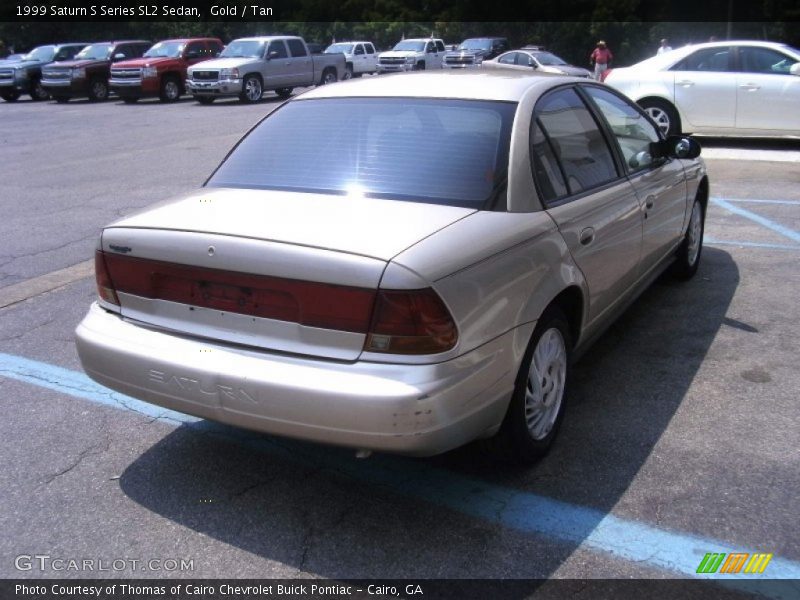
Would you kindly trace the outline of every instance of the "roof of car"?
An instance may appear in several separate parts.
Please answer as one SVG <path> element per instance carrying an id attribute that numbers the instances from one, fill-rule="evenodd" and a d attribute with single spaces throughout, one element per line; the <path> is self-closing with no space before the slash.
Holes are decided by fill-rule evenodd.
<path id="1" fill-rule="evenodd" d="M 174 42 L 184 43 L 198 41 L 220 41 L 219 38 L 209 37 L 187 37 L 185 38 L 176 38 L 161 40 L 157 43 L 176 43 Z"/>
<path id="2" fill-rule="evenodd" d="M 560 75 L 501 69 L 488 70 L 479 72 L 463 70 L 440 70 L 388 75 L 344 81 L 333 85 L 318 87 L 303 94 L 297 99 L 306 99 L 332 97 L 421 97 L 509 101 L 518 102 L 529 89 L 538 86 L 545 88 L 549 87 L 555 82 L 566 82 L 572 79 Z"/>
<path id="3" fill-rule="evenodd" d="M 272 35 L 258 36 L 253 36 L 238 38 L 232 41 L 240 42 L 238 41 L 257 41 L 261 42 L 276 39 L 303 39 L 298 36 L 276 34 Z"/>

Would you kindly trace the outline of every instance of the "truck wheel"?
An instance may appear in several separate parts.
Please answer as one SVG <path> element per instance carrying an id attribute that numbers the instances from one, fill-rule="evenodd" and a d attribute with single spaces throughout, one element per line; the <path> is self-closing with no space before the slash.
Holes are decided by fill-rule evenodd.
<path id="1" fill-rule="evenodd" d="M 215 98 L 214 97 L 202 96 L 195 96 L 195 98 L 200 104 L 205 105 L 210 105 L 214 102 Z"/>
<path id="2" fill-rule="evenodd" d="M 137 97 L 123 97 L 123 102 L 126 104 L 136 104 L 139 98 Z"/>
<path id="3" fill-rule="evenodd" d="M 55 101 L 58 103 L 65 103 L 69 102 L 70 97 L 66 96 L 54 96 Z"/>
<path id="4" fill-rule="evenodd" d="M 104 101 L 108 99 L 108 85 L 103 79 L 93 79 L 90 83 L 88 95 L 90 101 L 96 102 L 99 101 Z"/>
<path id="5" fill-rule="evenodd" d="M 255 75 L 247 75 L 243 83 L 243 91 L 239 97 L 242 102 L 253 103 L 260 101 L 263 96 L 263 89 L 261 81 L 259 77 Z"/>
<path id="6" fill-rule="evenodd" d="M 15 91 L 13 92 L 6 92 L 1 95 L 4 101 L 9 102 L 15 102 L 19 99 L 20 95 L 21 94 Z"/>
<path id="7" fill-rule="evenodd" d="M 175 102 L 180 98 L 181 92 L 179 81 L 173 76 L 165 76 L 162 81 L 160 89 L 159 97 L 162 102 Z"/>
<path id="8" fill-rule="evenodd" d="M 275 90 L 275 91 L 278 97 L 282 99 L 286 99 L 290 97 L 292 93 L 293 89 L 294 88 L 279 88 Z"/>
<path id="9" fill-rule="evenodd" d="M 337 74 L 335 70 L 329 68 L 324 71 L 322 75 L 322 79 L 321 80 L 320 85 L 325 85 L 337 82 L 338 80 Z"/>
<path id="10" fill-rule="evenodd" d="M 354 77 L 353 69 L 352 65 L 346 65 L 342 80 L 346 80 L 350 79 Z"/>
<path id="11" fill-rule="evenodd" d="M 426 65 L 425 62 L 421 62 L 423 61 L 419 62 L 418 62 L 415 68 L 415 70 L 424 70 L 426 69 Z"/>
<path id="12" fill-rule="evenodd" d="M 35 101 L 41 101 L 49 99 L 50 97 L 49 93 L 42 87 L 40 80 L 34 80 L 32 84 L 30 96 Z"/>

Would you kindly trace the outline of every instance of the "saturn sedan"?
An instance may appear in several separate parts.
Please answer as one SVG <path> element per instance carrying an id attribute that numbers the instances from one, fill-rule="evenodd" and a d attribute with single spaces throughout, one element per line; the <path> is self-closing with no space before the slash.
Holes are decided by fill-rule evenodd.
<path id="1" fill-rule="evenodd" d="M 563 417 L 572 360 L 665 268 L 680 278 L 692 277 L 699 265 L 709 186 L 697 143 L 690 138 L 666 138 L 636 104 L 598 82 L 562 77 L 499 71 L 415 72 L 390 78 L 354 80 L 312 90 L 283 104 L 252 128 L 199 190 L 113 223 L 103 230 L 95 257 L 98 298 L 76 331 L 81 362 L 91 378 L 121 392 L 174 410 L 267 433 L 368 451 L 433 455 L 481 438 L 501 457 L 532 462 L 550 447 Z"/>
<path id="2" fill-rule="evenodd" d="M 639 103 L 666 134 L 671 135 L 681 131 L 712 135 L 741 136 L 800 136 L 800 50 L 784 44 L 753 41 L 728 41 L 706 43 L 683 47 L 646 60 L 630 67 L 608 70 L 604 82 L 621 91 Z"/>

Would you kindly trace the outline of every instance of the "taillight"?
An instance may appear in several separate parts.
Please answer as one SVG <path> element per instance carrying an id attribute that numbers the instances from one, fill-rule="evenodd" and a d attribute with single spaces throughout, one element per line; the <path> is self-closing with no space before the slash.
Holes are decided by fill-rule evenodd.
<path id="1" fill-rule="evenodd" d="M 106 278 L 113 283 L 112 291 L 239 314 L 298 323 L 306 326 L 360 333 L 367 333 L 375 291 L 369 289 L 192 266 L 98 252 L 107 269 Z"/>
<path id="2" fill-rule="evenodd" d="M 444 352 L 454 347 L 458 336 L 456 326 L 446 306 L 433 289 L 427 288 L 418 290 L 378 290 L 370 329 L 365 342 L 365 351 L 398 354 L 431 354 Z"/>
<path id="3" fill-rule="evenodd" d="M 98 250 L 95 254 L 95 270 L 97 290 L 100 298 L 109 303 L 119 306 L 119 301 L 105 261 L 105 254 Z"/>

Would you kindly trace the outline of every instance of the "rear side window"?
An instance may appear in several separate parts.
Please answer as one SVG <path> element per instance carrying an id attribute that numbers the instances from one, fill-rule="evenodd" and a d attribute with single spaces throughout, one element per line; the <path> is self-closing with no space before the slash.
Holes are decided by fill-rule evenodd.
<path id="1" fill-rule="evenodd" d="M 516 104 L 504 102 L 405 98 L 328 98 L 290 102 L 261 122 L 235 149 L 208 182 L 209 186 L 317 192 L 380 199 L 394 199 L 483 209 L 504 188 L 507 171 L 509 138 Z"/>
<path id="2" fill-rule="evenodd" d="M 547 94 L 536 105 L 535 116 L 544 132 L 561 167 L 569 194 L 576 194 L 618 178 L 611 151 L 601 131 L 585 104 L 573 89 L 567 88 Z"/>
<path id="3" fill-rule="evenodd" d="M 307 56 L 307 52 L 305 46 L 303 42 L 297 39 L 289 39 L 287 41 L 292 58 L 293 57 L 302 57 Z"/>
<path id="4" fill-rule="evenodd" d="M 373 54 L 375 53 L 375 49 L 373 45 L 374 44 L 368 43 L 364 46 L 366 46 L 366 50 L 367 54 Z"/>
<path id="5" fill-rule="evenodd" d="M 444 44 L 441 40 L 437 40 L 436 39 L 435 44 L 436 51 L 440 52 L 444 52 L 445 48 Z"/>
<path id="6" fill-rule="evenodd" d="M 774 50 L 766 48 L 743 46 L 739 48 L 739 56 L 742 71 L 750 73 L 775 74 L 788 74 L 792 66 L 798 62 L 788 56 Z"/>

